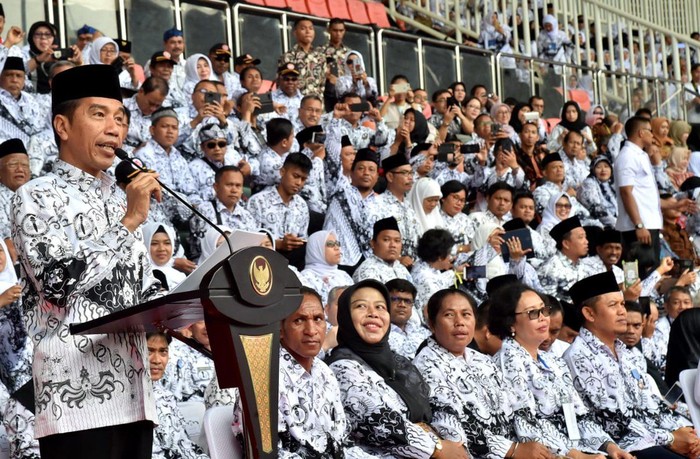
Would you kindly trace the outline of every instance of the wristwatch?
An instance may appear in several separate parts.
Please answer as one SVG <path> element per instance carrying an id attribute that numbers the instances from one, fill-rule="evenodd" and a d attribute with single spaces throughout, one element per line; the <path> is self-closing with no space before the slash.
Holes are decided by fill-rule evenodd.
<path id="1" fill-rule="evenodd" d="M 641 223 L 639 223 L 635 225 L 635 229 L 643 229 L 645 228 L 643 223 L 639 222 Z"/>
<path id="2" fill-rule="evenodd" d="M 442 452 L 443 448 L 443 445 L 441 440 L 439 437 L 435 436 L 436 442 L 434 451 L 430 458 L 438 458 Z"/>

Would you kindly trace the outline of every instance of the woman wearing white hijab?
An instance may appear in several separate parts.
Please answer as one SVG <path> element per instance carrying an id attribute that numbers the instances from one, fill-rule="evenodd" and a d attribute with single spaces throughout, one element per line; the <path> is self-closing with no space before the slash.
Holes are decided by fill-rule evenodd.
<path id="1" fill-rule="evenodd" d="M 327 302 L 328 294 L 333 287 L 340 286 L 348 286 L 354 283 L 349 274 L 337 268 L 341 258 L 341 249 L 340 244 L 334 231 L 317 231 L 308 238 L 305 260 L 305 269 L 301 271 L 301 280 L 304 285 L 314 289 L 321 296 L 324 306 Z"/>
<path id="2" fill-rule="evenodd" d="M 21 295 L 21 288 L 18 284 L 18 279 L 7 247 L 4 241 L 0 237 L 0 249 L 2 253 L 0 253 L 0 309 L 20 299 Z"/>
<path id="3" fill-rule="evenodd" d="M 108 37 L 101 37 L 94 40 L 90 46 L 87 58 L 88 64 L 95 65 L 112 65 L 119 56 L 120 50 L 118 44 L 112 39 Z M 137 90 L 141 83 L 136 79 L 135 75 L 132 75 L 123 65 L 115 68 L 119 75 L 120 87 L 127 89 Z M 107 46 L 104 53 L 102 51 Z"/>
<path id="4" fill-rule="evenodd" d="M 223 238 L 219 232 L 214 228 L 208 228 L 205 234 L 201 241 L 201 253 L 197 263 L 199 266 L 210 256 L 214 253 L 219 246 L 224 242 Z M 234 232 L 233 230 L 227 226 L 219 225 L 219 229 L 224 232 L 227 236 Z"/>
<path id="5" fill-rule="evenodd" d="M 158 270 L 162 272 L 166 278 L 168 290 L 171 290 L 186 278 L 185 274 L 173 268 L 173 249 L 176 238 L 175 230 L 171 226 L 160 223 L 147 223 L 143 228 L 144 242 L 148 250 L 150 260 L 154 270 Z"/>
<path id="6" fill-rule="evenodd" d="M 563 192 L 551 196 L 542 214 L 542 220 L 537 228 L 537 232 L 541 235 L 547 251 L 553 253 L 556 249 L 556 243 L 549 233 L 551 229 L 562 221 L 572 216 L 571 212 L 572 208 L 572 204 L 568 194 Z"/>
<path id="7" fill-rule="evenodd" d="M 564 31 L 559 30 L 558 21 L 553 15 L 545 15 L 543 19 L 543 31 L 540 32 L 537 38 L 537 47 L 538 57 L 559 62 L 568 62 L 569 58 L 569 50 L 573 45 L 568 35 Z M 561 67 L 555 66 L 554 69 L 556 74 L 561 74 Z"/>
<path id="8" fill-rule="evenodd" d="M 183 91 L 189 100 L 197 83 L 202 80 L 213 80 L 212 75 L 212 65 L 210 60 L 205 54 L 198 53 L 186 58 L 185 71 L 186 80 L 183 86 Z"/>
<path id="9" fill-rule="evenodd" d="M 344 75 L 337 78 L 336 85 L 336 94 L 339 99 L 344 93 L 352 92 L 357 94 L 361 97 L 374 102 L 378 94 L 377 84 L 374 78 L 367 76 L 365 67 L 362 55 L 358 51 L 350 50 L 345 56 L 343 61 L 344 69 Z"/>
<path id="10" fill-rule="evenodd" d="M 408 195 L 409 202 L 416 214 L 421 235 L 430 229 L 439 228 L 444 228 L 444 223 L 440 214 L 439 204 L 442 197 L 441 189 L 439 183 L 433 179 L 425 177 L 418 180 L 414 185 Z"/>

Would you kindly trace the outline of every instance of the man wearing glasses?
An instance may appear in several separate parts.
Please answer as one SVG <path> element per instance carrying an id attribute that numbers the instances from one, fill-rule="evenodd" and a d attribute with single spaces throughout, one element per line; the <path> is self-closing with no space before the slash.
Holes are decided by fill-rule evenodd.
<path id="1" fill-rule="evenodd" d="M 416 351 L 423 341 L 432 334 L 427 328 L 422 326 L 419 321 L 414 320 L 410 320 L 412 315 L 414 302 L 417 291 L 414 285 L 407 280 L 401 279 L 393 279 L 385 284 L 390 293 L 391 307 L 391 331 L 389 335 L 389 345 L 394 352 L 412 360 L 415 357 Z"/>
<path id="2" fill-rule="evenodd" d="M 277 75 L 277 88 L 271 94 L 272 99 L 275 104 L 280 104 L 286 107 L 286 112 L 283 116 L 291 121 L 298 117 L 302 98 L 303 97 L 298 88 L 300 72 L 294 63 L 284 63 L 278 68 Z"/>

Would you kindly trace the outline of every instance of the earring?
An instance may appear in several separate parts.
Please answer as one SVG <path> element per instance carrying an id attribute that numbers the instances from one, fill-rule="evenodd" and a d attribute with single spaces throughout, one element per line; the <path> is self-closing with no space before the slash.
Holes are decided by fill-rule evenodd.
<path id="1" fill-rule="evenodd" d="M 514 339 L 515 335 L 516 335 L 514 330 L 512 330 L 511 333 L 511 337 L 513 337 Z"/>

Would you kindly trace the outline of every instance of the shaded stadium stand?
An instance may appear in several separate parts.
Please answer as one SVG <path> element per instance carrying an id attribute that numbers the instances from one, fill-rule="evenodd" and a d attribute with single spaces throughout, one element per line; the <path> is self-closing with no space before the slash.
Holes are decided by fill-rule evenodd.
<path id="1" fill-rule="evenodd" d="M 347 3 L 344 1 L 331 0 L 327 0 L 327 4 L 329 12 L 331 17 L 336 17 L 338 18 L 350 20 L 351 18 Z"/>
<path id="2" fill-rule="evenodd" d="M 309 13 L 315 16 L 329 18 L 331 17 L 328 7 L 325 0 L 306 0 L 307 7 L 308 6 Z M 344 0 L 335 0 L 339 3 L 344 3 Z"/>
<path id="3" fill-rule="evenodd" d="M 309 14 L 310 12 L 305 0 L 286 0 L 287 6 L 293 10 L 293 11 L 305 14 Z M 312 15 L 316 13 L 311 12 Z"/>
<path id="4" fill-rule="evenodd" d="M 381 28 L 392 28 L 388 18 L 385 7 L 382 3 L 374 2 L 366 2 L 365 5 L 369 19 L 369 23 L 374 24 Z"/>
<path id="5" fill-rule="evenodd" d="M 352 21 L 361 24 L 369 24 L 370 20 L 368 15 L 367 10 L 364 4 L 361 0 L 347 0 L 347 4 L 350 15 Z"/>

